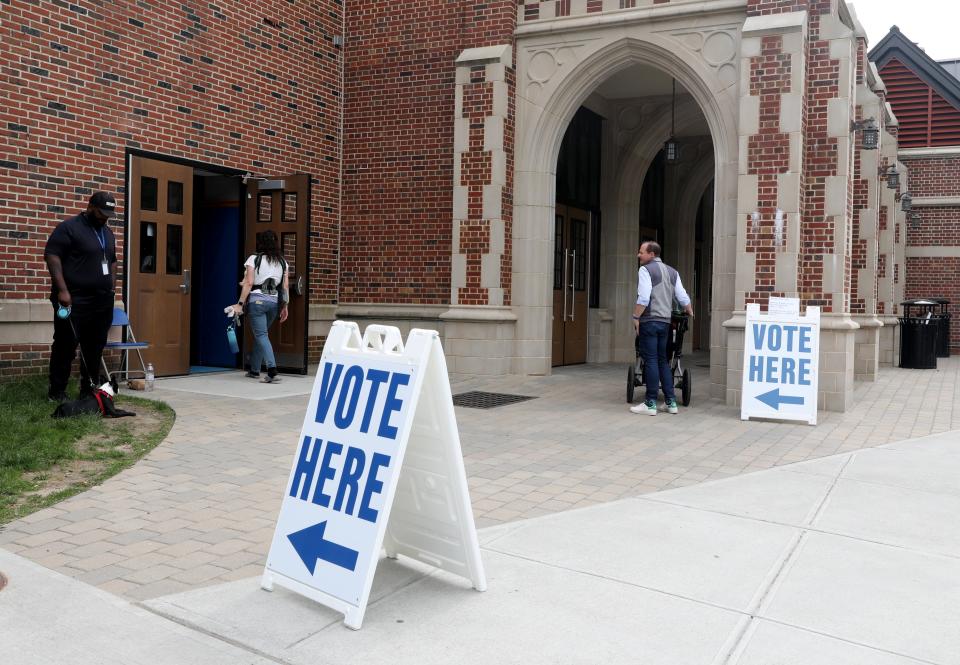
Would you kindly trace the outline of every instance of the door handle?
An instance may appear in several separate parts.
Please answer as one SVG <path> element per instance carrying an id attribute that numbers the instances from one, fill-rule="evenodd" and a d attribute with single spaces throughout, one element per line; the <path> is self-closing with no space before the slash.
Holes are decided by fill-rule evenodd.
<path id="1" fill-rule="evenodd" d="M 180 284 L 179 287 L 183 294 L 189 294 L 190 292 L 191 283 L 190 270 L 186 268 L 183 272 L 183 283 Z"/>
<path id="2" fill-rule="evenodd" d="M 566 292 L 567 286 L 567 268 L 568 250 L 564 248 L 563 262 L 563 266 L 562 270 L 563 274 L 562 278 L 563 292 L 563 321 L 567 321 L 567 296 Z"/>
<path id="3" fill-rule="evenodd" d="M 302 296 L 304 292 L 304 278 L 301 274 L 295 278 L 293 287 L 291 289 L 293 293 L 299 296 Z"/>
<path id="4" fill-rule="evenodd" d="M 575 290 L 576 268 L 576 251 L 573 249 L 571 259 L 571 266 L 569 287 L 571 296 L 570 315 L 570 320 L 575 322 Z"/>

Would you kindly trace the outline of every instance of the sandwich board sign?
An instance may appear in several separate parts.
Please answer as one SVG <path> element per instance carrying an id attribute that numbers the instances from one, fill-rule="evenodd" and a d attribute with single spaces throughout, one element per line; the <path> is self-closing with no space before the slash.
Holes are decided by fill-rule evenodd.
<path id="1" fill-rule="evenodd" d="M 323 350 L 260 587 L 270 591 L 276 583 L 344 614 L 347 627 L 360 629 L 382 549 L 390 559 L 402 554 L 469 579 L 476 590 L 485 591 L 486 583 L 470 501 L 446 364 L 437 331 L 411 330 L 405 346 L 398 328 L 369 325 L 362 336 L 356 323 L 337 321 L 332 327 Z"/>
<path id="2" fill-rule="evenodd" d="M 761 313 L 758 304 L 747 305 L 744 351 L 741 410 L 741 419 L 760 418 L 805 421 L 812 425 L 816 424 L 817 412 L 820 317 L 820 308 L 809 306 L 805 316 L 800 316 L 798 299 L 782 299 L 766 314 Z"/>

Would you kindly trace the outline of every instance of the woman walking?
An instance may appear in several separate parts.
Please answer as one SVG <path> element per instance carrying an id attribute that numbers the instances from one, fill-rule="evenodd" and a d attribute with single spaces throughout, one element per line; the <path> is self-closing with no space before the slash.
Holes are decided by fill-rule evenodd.
<path id="1" fill-rule="evenodd" d="M 250 367 L 245 376 L 252 378 L 260 378 L 261 365 L 265 362 L 267 370 L 263 383 L 274 383 L 279 381 L 274 353 L 268 335 L 269 328 L 278 316 L 281 324 L 288 318 L 289 285 L 286 262 L 281 253 L 276 235 L 271 229 L 256 234 L 256 254 L 249 256 L 245 263 L 245 274 L 239 301 L 234 307 L 235 312 L 241 313 L 246 302 L 249 325 L 254 336 L 254 344 L 250 359 Z"/>

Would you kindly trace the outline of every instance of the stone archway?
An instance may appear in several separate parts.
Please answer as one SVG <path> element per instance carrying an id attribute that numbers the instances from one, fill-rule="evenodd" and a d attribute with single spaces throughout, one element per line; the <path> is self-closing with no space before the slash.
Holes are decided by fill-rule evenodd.
<path id="1" fill-rule="evenodd" d="M 743 14 L 714 15 L 715 27 L 703 27 L 703 14 L 679 14 L 668 21 L 604 27 L 588 26 L 564 33 L 518 30 L 517 51 L 517 133 L 514 188 L 513 247 L 513 311 L 517 317 L 513 372 L 525 374 L 549 374 L 551 362 L 550 344 L 552 233 L 556 162 L 565 129 L 577 109 L 601 80 L 637 62 L 655 67 L 674 77 L 690 94 L 705 117 L 713 140 L 716 177 L 714 244 L 714 287 L 711 340 L 711 395 L 723 396 L 726 382 L 726 346 L 724 329 L 718 324 L 733 314 L 737 228 L 736 221 L 738 138 L 736 134 L 739 30 Z M 614 330 L 627 324 L 625 309 L 613 308 Z M 647 167 L 639 159 L 633 172 L 641 178 Z M 649 143 L 663 142 L 663 136 L 650 137 Z M 627 228 L 618 222 L 615 227 L 625 234 Z"/>

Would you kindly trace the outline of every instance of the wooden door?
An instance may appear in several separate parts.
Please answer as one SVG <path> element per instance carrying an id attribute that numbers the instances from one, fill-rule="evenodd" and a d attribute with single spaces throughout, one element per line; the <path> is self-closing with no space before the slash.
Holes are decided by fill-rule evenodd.
<path id="1" fill-rule="evenodd" d="M 310 193 L 310 175 L 298 174 L 270 180 L 249 182 L 245 223 L 244 257 L 256 253 L 256 234 L 269 229 L 274 231 L 279 239 L 282 253 L 288 264 L 290 292 L 287 321 L 282 324 L 278 322 L 270 328 L 270 338 L 278 366 L 283 371 L 305 373 L 307 365 L 306 346 L 308 315 L 308 268 Z M 246 349 L 252 348 L 248 330 Z"/>
<path id="2" fill-rule="evenodd" d="M 138 341 L 148 342 L 151 347 L 143 352 L 144 360 L 153 364 L 157 377 L 189 373 L 190 349 L 190 293 L 192 242 L 193 168 L 182 165 L 138 157 L 132 157 L 127 235 L 129 263 L 126 267 L 129 287 L 127 304 L 131 327 Z"/>
<path id="3" fill-rule="evenodd" d="M 585 211 L 557 205 L 555 215 L 554 276 L 552 358 L 554 366 L 582 363 L 586 361 L 588 328 L 587 324 L 588 304 L 588 242 L 590 226 L 590 214 Z"/>

